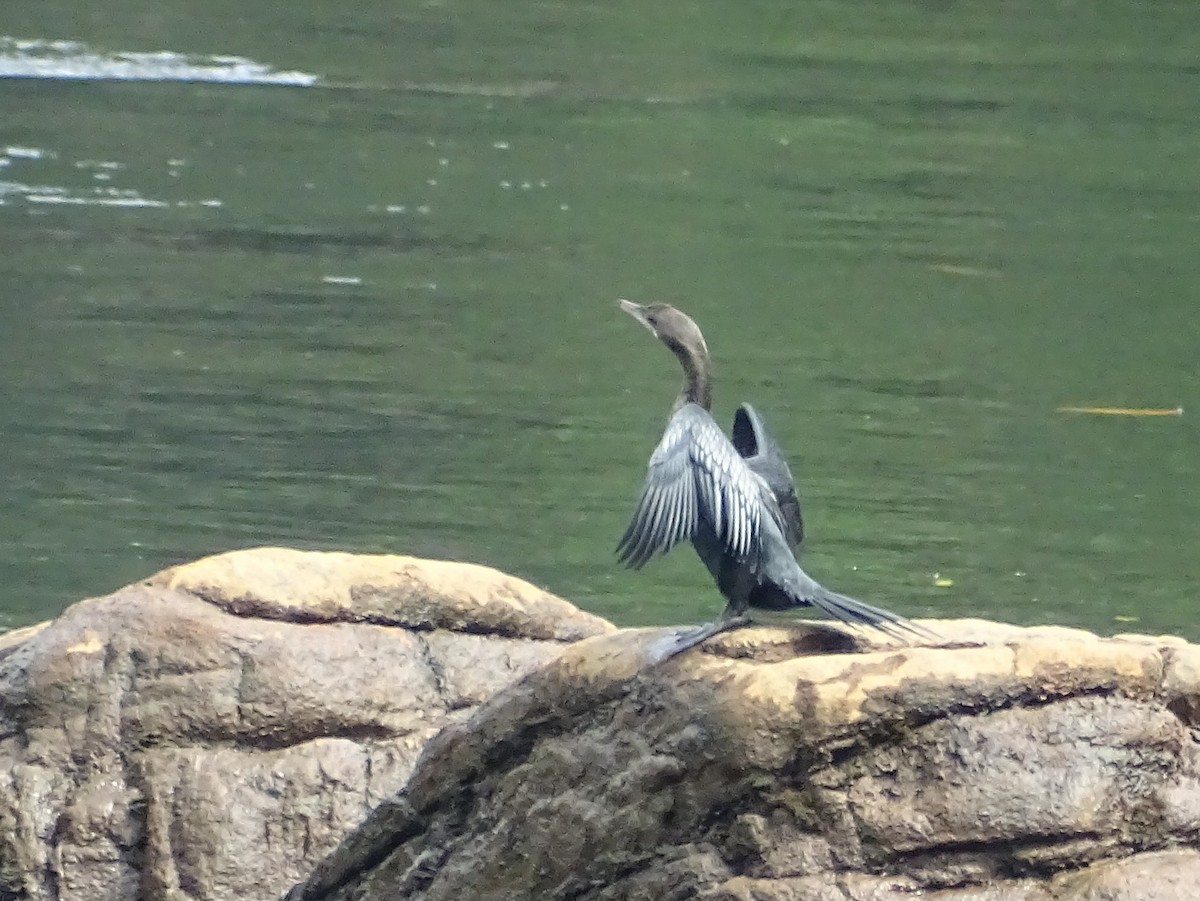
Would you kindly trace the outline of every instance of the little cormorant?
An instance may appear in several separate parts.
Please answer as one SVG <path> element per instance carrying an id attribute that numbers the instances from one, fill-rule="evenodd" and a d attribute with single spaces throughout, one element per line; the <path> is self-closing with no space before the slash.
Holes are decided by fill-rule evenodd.
<path id="1" fill-rule="evenodd" d="M 710 416 L 712 381 L 708 347 L 697 325 L 689 316 L 667 304 L 641 305 L 621 299 L 620 308 L 643 325 L 675 354 L 684 369 L 684 382 L 661 439 L 650 458 L 646 479 L 631 521 L 617 547 L 618 559 L 631 568 L 638 569 L 656 554 L 664 554 L 680 542 L 689 539 L 728 602 L 719 620 L 677 637 L 660 655 L 663 660 L 721 631 L 745 623 L 748 608 L 778 611 L 812 605 L 844 623 L 871 626 L 897 638 L 904 630 L 920 636 L 926 631 L 898 615 L 826 589 L 801 570 L 792 551 L 803 538 L 803 524 L 792 475 L 782 454 L 752 407 L 744 403 L 735 414 L 732 442 Z"/>

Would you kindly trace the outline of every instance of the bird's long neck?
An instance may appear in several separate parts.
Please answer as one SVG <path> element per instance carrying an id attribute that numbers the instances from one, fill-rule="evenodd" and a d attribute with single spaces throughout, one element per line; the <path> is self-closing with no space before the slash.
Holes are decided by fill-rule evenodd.
<path id="1" fill-rule="evenodd" d="M 684 371 L 684 383 L 672 409 L 672 415 L 688 403 L 695 403 L 707 411 L 711 409 L 712 395 L 712 375 L 711 364 L 706 351 L 697 351 L 681 346 L 670 347 L 679 359 Z"/>

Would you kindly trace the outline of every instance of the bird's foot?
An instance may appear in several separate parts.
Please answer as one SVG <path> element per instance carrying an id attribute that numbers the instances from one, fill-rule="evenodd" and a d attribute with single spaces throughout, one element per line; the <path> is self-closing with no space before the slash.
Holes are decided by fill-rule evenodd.
<path id="1" fill-rule="evenodd" d="M 731 630 L 751 624 L 752 621 L 750 617 L 745 615 L 730 615 L 723 613 L 719 620 L 713 625 L 717 627 L 713 634 Z"/>
<path id="2" fill-rule="evenodd" d="M 656 640 L 646 652 L 652 666 L 660 664 L 718 634 L 749 624 L 749 618 L 744 616 L 722 616 L 718 620 L 695 627 L 687 627 L 673 630 L 668 634 Z"/>

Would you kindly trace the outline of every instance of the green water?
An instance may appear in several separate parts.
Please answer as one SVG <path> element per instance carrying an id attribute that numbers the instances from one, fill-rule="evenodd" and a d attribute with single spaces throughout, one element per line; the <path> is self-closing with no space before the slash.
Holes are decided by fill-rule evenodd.
<path id="1" fill-rule="evenodd" d="M 810 527 L 804 566 L 824 583 L 903 613 L 1175 632 L 1197 640 L 1200 369 L 1196 287 L 1200 282 L 1200 6 L 1182 3 L 823 2 L 800 4 L 357 3 L 128 3 L 91 18 L 28 0 L 8 0 L 3 28 L 10 37 L 85 41 L 92 49 L 237 55 L 322 76 L 321 87 L 0 80 L 0 147 L 26 148 L 0 169 L 0 423 L 7 488 L 0 497 L 0 626 L 31 622 L 182 560 L 260 543 L 481 561 L 527 578 L 622 624 L 698 621 L 722 606 L 703 568 L 686 548 L 636 574 L 619 570 L 611 558 L 679 380 L 675 360 L 615 307 L 617 297 L 675 302 L 701 322 L 719 370 L 715 413 L 725 422 L 738 402 L 752 400 L 790 453 Z M 155 205 L 131 207 L 45 202 L 38 186 L 91 200 L 108 186 Z M 1184 407 L 1184 415 L 1154 418 L 1058 413 L 1059 406 Z"/>

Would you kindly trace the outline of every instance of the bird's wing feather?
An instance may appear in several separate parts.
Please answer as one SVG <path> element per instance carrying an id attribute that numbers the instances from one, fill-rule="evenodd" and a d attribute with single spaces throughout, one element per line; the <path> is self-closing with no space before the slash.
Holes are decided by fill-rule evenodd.
<path id="1" fill-rule="evenodd" d="M 802 512 L 793 477 L 785 457 L 758 414 L 750 404 L 742 404 L 735 413 L 731 435 L 731 442 L 751 470 L 765 481 L 774 496 L 775 508 L 779 514 L 777 522 L 789 546 L 796 549 L 802 542 L 804 535 Z"/>
<path id="2" fill-rule="evenodd" d="M 751 472 L 710 415 L 696 404 L 686 404 L 671 417 L 662 438 L 650 458 L 645 482 L 632 519 L 617 547 L 618 558 L 631 568 L 639 568 L 656 554 L 665 553 L 680 542 L 694 538 L 699 529 L 710 529 L 724 549 L 742 559 L 757 556 L 761 545 L 760 523 L 763 507 L 762 480 Z"/>

